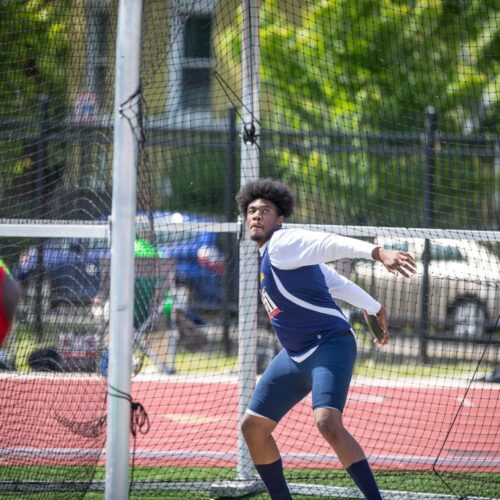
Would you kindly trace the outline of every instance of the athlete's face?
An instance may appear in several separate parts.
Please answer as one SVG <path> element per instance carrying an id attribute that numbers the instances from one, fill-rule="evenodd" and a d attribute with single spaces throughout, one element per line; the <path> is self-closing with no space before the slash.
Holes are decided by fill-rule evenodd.
<path id="1" fill-rule="evenodd" d="M 247 210 L 246 222 L 250 237 L 254 242 L 255 240 L 260 248 L 271 236 L 275 229 L 283 224 L 284 220 L 283 216 L 278 214 L 277 208 L 275 204 L 268 200 L 260 198 L 253 201 L 248 205 Z"/>

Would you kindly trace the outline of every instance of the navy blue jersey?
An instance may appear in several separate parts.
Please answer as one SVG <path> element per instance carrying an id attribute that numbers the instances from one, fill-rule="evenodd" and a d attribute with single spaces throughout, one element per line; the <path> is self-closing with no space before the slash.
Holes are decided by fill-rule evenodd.
<path id="1" fill-rule="evenodd" d="M 329 292 L 325 277 L 319 265 L 311 265 L 289 270 L 282 270 L 272 266 L 266 248 L 261 261 L 261 280 L 260 284 L 261 298 L 274 329 L 281 343 L 291 355 L 299 355 L 317 345 L 324 339 L 338 333 L 343 333 L 351 327 Z"/>

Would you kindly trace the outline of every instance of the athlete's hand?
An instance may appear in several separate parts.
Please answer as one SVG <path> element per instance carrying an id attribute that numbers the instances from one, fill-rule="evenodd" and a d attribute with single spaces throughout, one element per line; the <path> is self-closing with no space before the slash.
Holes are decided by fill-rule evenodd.
<path id="1" fill-rule="evenodd" d="M 388 343 L 389 339 L 389 335 L 387 317 L 385 308 L 382 306 L 380 310 L 376 315 L 376 318 L 383 333 L 383 334 L 382 338 L 378 341 L 379 345 L 385 345 Z"/>
<path id="2" fill-rule="evenodd" d="M 384 307 L 382 306 L 378 313 L 375 315 L 371 315 L 365 310 L 363 310 L 363 314 L 368 327 L 371 334 L 373 338 L 374 342 L 380 346 L 383 346 L 387 344 L 389 340 L 389 334 L 388 329 L 386 312 Z"/>
<path id="3" fill-rule="evenodd" d="M 414 258 L 410 253 L 394 250 L 387 249 L 380 247 L 376 247 L 372 253 L 372 257 L 383 264 L 386 269 L 390 272 L 397 275 L 399 274 L 404 277 L 409 278 L 416 273 L 416 263 Z"/>

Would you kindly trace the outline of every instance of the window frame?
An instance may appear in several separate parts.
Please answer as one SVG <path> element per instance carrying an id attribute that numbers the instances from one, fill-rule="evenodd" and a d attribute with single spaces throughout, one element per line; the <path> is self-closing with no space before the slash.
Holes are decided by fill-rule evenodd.
<path id="1" fill-rule="evenodd" d="M 208 107 L 183 107 L 184 93 L 183 83 L 184 69 L 213 69 L 213 56 L 207 58 L 185 57 L 185 51 L 184 32 L 185 26 L 184 20 L 186 15 L 195 16 L 209 16 L 212 31 L 215 8 L 218 0 L 200 0 L 194 6 L 191 0 L 172 0 L 172 13 L 170 27 L 170 37 L 171 49 L 168 55 L 167 66 L 168 76 L 166 106 L 166 117 L 168 124 L 185 128 L 192 128 L 200 126 L 214 126 L 214 119 L 211 109 L 211 95 L 210 86 L 212 82 L 210 77 L 208 84 L 209 88 Z M 212 32 L 209 39 L 212 44 Z"/>

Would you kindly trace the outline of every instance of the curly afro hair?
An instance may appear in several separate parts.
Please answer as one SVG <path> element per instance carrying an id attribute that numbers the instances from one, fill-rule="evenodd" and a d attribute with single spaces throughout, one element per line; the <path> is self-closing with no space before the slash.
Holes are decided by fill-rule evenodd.
<path id="1" fill-rule="evenodd" d="M 248 206 L 251 202 L 257 199 L 265 199 L 272 202 L 276 206 L 278 211 L 278 215 L 283 215 L 286 219 L 292 214 L 294 201 L 290 188 L 281 181 L 270 178 L 260 179 L 249 182 L 240 189 L 235 198 L 239 206 L 240 213 L 245 218 Z"/>

